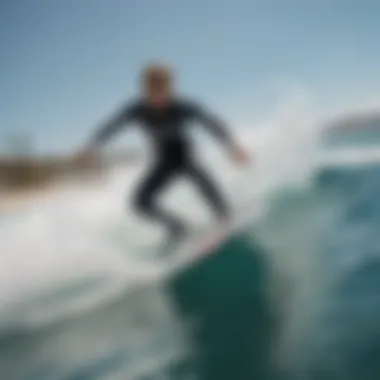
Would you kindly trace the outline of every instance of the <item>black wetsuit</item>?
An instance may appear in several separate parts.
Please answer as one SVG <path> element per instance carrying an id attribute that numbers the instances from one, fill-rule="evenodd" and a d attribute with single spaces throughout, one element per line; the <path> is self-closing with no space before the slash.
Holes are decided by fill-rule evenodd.
<path id="1" fill-rule="evenodd" d="M 123 129 L 128 123 L 138 122 L 151 140 L 155 154 L 155 158 L 153 166 L 138 187 L 134 201 L 135 209 L 141 214 L 164 224 L 172 235 L 180 235 L 183 231 L 183 225 L 181 221 L 160 207 L 156 201 L 156 198 L 167 184 L 177 176 L 183 175 L 191 179 L 198 187 L 205 199 L 212 208 L 218 218 L 224 219 L 229 217 L 229 208 L 219 190 L 210 176 L 199 164 L 193 155 L 192 142 L 188 133 L 191 122 L 198 122 L 204 126 L 225 145 L 231 144 L 232 140 L 222 122 L 210 114 L 198 105 L 182 100 L 173 100 L 170 105 L 162 109 L 151 108 L 146 102 L 140 101 L 126 106 L 108 123 L 99 130 L 91 141 L 92 145 L 98 145 L 103 143 L 116 133 Z"/>

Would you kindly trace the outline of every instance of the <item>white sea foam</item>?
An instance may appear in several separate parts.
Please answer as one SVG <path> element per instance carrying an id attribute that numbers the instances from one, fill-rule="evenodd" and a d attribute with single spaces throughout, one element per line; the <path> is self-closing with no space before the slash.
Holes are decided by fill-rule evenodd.
<path id="1" fill-rule="evenodd" d="M 73 185 L 57 191 L 49 197 L 2 223 L 0 233 L 0 323 L 27 324 L 58 317 L 62 313 L 69 314 L 76 310 L 93 306 L 109 297 L 144 281 L 157 280 L 164 271 L 145 266 L 139 257 L 141 251 L 148 250 L 159 242 L 161 231 L 137 218 L 131 210 L 130 202 L 136 182 L 144 172 L 144 164 L 131 168 L 118 168 L 110 172 L 103 183 L 82 188 Z M 318 126 L 307 98 L 300 93 L 295 93 L 286 103 L 282 104 L 266 124 L 252 129 L 242 128 L 240 138 L 254 153 L 254 166 L 237 172 L 223 155 L 211 148 L 203 154 L 205 163 L 223 185 L 226 192 L 237 206 L 255 196 L 260 211 L 266 208 L 266 200 L 271 191 L 288 186 L 308 184 L 316 163 L 321 130 Z M 210 216 L 192 186 L 180 181 L 169 190 L 163 199 L 164 204 L 187 217 L 193 224 L 205 223 Z M 60 305 L 40 301 L 49 299 L 48 294 L 62 293 Z M 72 296 L 72 289 L 86 289 L 80 295 Z M 347 153 L 345 157 L 353 157 L 352 153 Z M 286 261 L 285 257 L 274 259 Z M 94 285 L 86 287 L 89 282 Z"/>

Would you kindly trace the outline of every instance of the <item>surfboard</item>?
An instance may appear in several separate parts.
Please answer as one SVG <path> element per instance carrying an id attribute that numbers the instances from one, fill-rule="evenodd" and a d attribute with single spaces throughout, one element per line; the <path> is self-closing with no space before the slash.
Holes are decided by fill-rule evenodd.
<path id="1" fill-rule="evenodd" d="M 204 228 L 196 233 L 190 234 L 187 242 L 185 241 L 179 244 L 178 251 L 189 250 L 193 255 L 198 256 L 206 255 L 213 251 L 227 239 L 233 231 L 232 225 L 230 224 L 216 225 L 208 226 L 204 226 Z"/>
<path id="2" fill-rule="evenodd" d="M 220 246 L 234 235 L 250 225 L 254 214 L 258 213 L 255 206 L 255 202 L 246 202 L 235 210 L 235 217 L 231 219 L 228 223 L 218 224 L 214 223 L 198 225 L 190 232 L 188 236 L 170 248 L 165 247 L 165 242 L 163 245 L 150 243 L 148 247 L 146 242 L 141 242 L 140 248 L 131 247 L 122 229 L 118 227 L 118 233 L 113 235 L 113 242 L 126 253 L 129 259 L 133 259 L 140 268 L 148 270 L 153 269 L 167 270 L 171 271 L 182 267 L 202 259 L 216 252 Z"/>
<path id="3" fill-rule="evenodd" d="M 192 234 L 167 255 L 167 259 L 170 261 L 170 266 L 175 267 L 184 265 L 196 261 L 201 260 L 217 252 L 219 247 L 220 247 L 232 237 L 245 229 L 249 229 L 254 220 L 256 215 L 260 212 L 257 208 L 255 210 L 255 202 L 250 201 L 246 203 L 237 209 L 234 217 L 228 223 L 218 224 L 214 224 L 206 226 L 196 233 Z"/>

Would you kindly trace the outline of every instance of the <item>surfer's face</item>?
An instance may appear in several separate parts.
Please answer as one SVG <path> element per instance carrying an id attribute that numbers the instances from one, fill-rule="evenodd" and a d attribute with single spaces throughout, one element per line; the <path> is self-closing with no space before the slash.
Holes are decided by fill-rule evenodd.
<path id="1" fill-rule="evenodd" d="M 170 73 L 165 69 L 161 67 L 151 67 L 145 74 L 143 80 L 143 89 L 145 96 L 148 101 L 153 107 L 160 108 L 164 107 L 170 102 L 172 94 L 172 81 Z"/>

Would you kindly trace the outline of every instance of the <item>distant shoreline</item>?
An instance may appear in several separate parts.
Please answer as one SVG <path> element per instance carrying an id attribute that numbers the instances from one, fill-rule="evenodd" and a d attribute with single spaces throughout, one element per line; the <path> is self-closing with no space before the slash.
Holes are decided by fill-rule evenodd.
<path id="1" fill-rule="evenodd" d="M 78 184 L 82 183 L 86 183 L 86 176 L 82 177 L 82 178 L 66 176 L 67 177 L 60 177 L 49 180 L 39 184 L 31 184 L 15 187 L 0 187 L 0 213 L 5 212 L 12 212 L 22 207 L 27 206 L 41 199 L 45 196 L 52 193 L 59 188 L 64 186 L 67 182 L 74 179 Z M 87 180 L 93 181 L 101 178 L 101 173 L 98 173 L 94 176 L 88 176 Z"/>
<path id="2" fill-rule="evenodd" d="M 0 190 L 0 213 L 4 212 L 15 211 L 21 207 L 30 204 L 39 199 L 51 191 L 53 191 L 53 185 L 46 185 L 42 186 L 33 188 L 16 190 Z"/>
<path id="3" fill-rule="evenodd" d="M 60 185 L 69 180 L 75 180 L 82 182 L 89 178 L 95 178 L 102 175 L 109 165 L 109 164 L 98 159 L 94 159 L 88 162 L 77 162 L 62 158 L 51 158 L 43 159 L 31 158 L 17 159 L 3 158 L 0 162 L 0 212 L 10 212 L 17 210 L 21 207 L 27 206 L 52 192 Z"/>
<path id="4" fill-rule="evenodd" d="M 19 186 L 0 186 L 0 214 L 5 212 L 7 213 L 19 210 L 21 208 L 28 206 L 61 188 L 65 187 L 65 184 L 71 183 L 75 183 L 79 186 L 84 186 L 97 182 L 101 183 L 104 174 L 109 170 L 104 169 L 102 170 L 89 171 L 84 170 L 80 175 L 76 174 L 63 176 L 65 175 L 58 176 L 42 183 L 36 183 L 34 184 L 30 183 Z M 129 168 L 132 164 L 128 164 Z"/>

